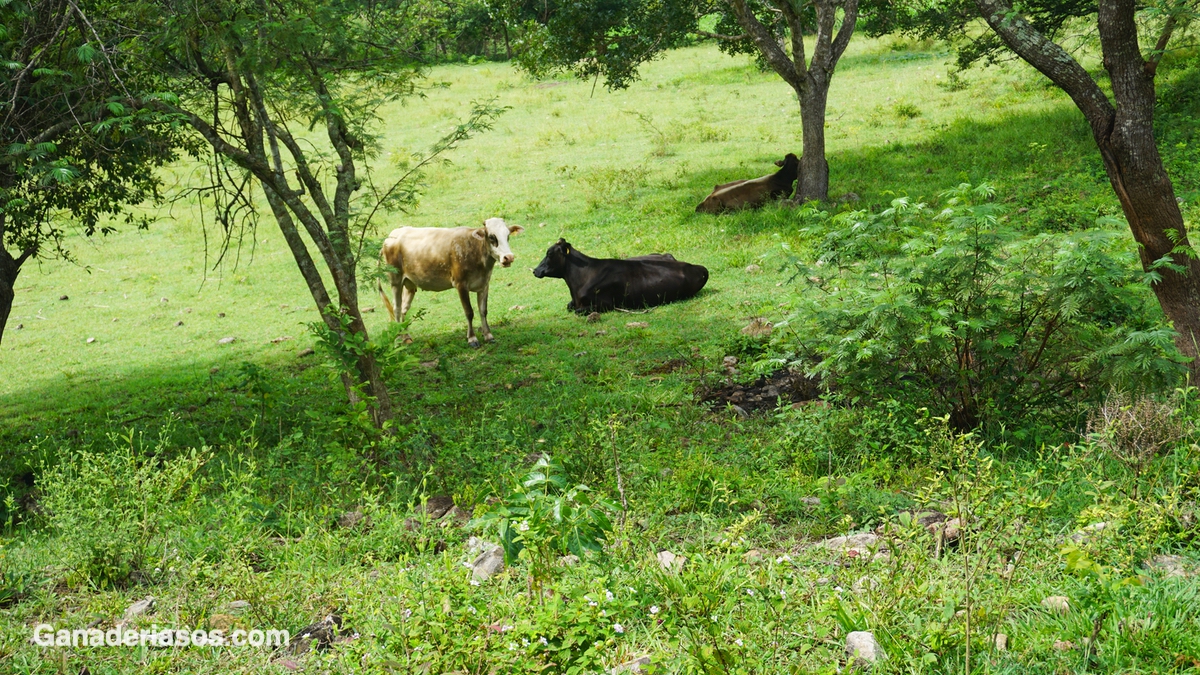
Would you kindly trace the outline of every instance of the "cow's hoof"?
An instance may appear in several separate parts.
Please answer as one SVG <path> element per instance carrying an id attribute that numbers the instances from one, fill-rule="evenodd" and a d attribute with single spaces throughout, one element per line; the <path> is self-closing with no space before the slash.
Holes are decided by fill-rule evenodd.
<path id="1" fill-rule="evenodd" d="M 488 333 L 485 337 L 484 340 L 489 343 L 494 342 L 495 339 L 492 334 Z"/>
<path id="2" fill-rule="evenodd" d="M 481 345 L 477 338 L 473 338 L 467 341 L 470 348 L 479 348 Z"/>

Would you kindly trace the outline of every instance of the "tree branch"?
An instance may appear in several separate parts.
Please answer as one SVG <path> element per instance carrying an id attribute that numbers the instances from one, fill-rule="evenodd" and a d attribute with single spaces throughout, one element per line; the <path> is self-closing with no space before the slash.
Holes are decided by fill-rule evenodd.
<path id="1" fill-rule="evenodd" d="M 804 80 L 797 75 L 795 64 L 789 59 L 784 51 L 764 25 L 758 20 L 747 6 L 745 0 L 727 0 L 739 23 L 747 32 L 766 61 L 779 76 L 793 88 L 796 92 L 800 92 L 805 86 Z"/>
<path id="2" fill-rule="evenodd" d="M 747 39 L 749 36 L 745 33 L 734 36 L 721 34 L 697 29 L 694 33 L 701 36 L 726 41 L 739 41 Z"/>

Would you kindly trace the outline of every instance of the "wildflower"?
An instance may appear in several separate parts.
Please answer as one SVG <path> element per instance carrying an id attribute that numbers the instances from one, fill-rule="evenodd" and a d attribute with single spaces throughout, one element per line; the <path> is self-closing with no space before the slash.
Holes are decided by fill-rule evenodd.
<path id="1" fill-rule="evenodd" d="M 472 579 L 471 581 L 470 579 L 470 585 L 475 586 L 481 586 L 480 581 L 476 579 Z"/>
<path id="2" fill-rule="evenodd" d="M 614 600 L 614 594 L 610 591 L 606 589 L 605 592 L 606 596 L 606 600 L 610 602 Z"/>
<path id="3" fill-rule="evenodd" d="M 548 642 L 547 637 L 543 636 L 539 638 L 539 642 L 544 646 L 548 646 Z"/>
<path id="4" fill-rule="evenodd" d="M 161 573 L 161 568 L 156 567 L 154 570 L 154 571 L 156 574 Z"/>
<path id="5" fill-rule="evenodd" d="M 606 610 L 601 610 L 600 614 L 602 617 L 606 617 L 607 615 L 607 614 Z"/>
<path id="6" fill-rule="evenodd" d="M 619 623 L 613 625 L 613 630 L 618 634 L 622 634 L 625 632 L 625 628 Z"/>
<path id="7" fill-rule="evenodd" d="M 528 639 L 523 638 L 522 641 L 522 646 L 524 647 L 528 647 L 530 643 Z"/>
<path id="8" fill-rule="evenodd" d="M 412 610 L 410 609 L 406 609 L 403 614 L 404 618 L 406 619 L 410 618 L 412 614 Z"/>
<path id="9" fill-rule="evenodd" d="M 522 521 L 517 528 L 521 532 L 527 532 L 530 528 L 528 521 Z"/>
<path id="10" fill-rule="evenodd" d="M 472 606 L 468 606 L 468 609 L 470 613 L 475 614 L 477 613 L 477 609 Z"/>
<path id="11" fill-rule="evenodd" d="M 656 615 L 660 610 L 660 609 L 656 604 L 655 606 L 651 606 L 649 610 L 651 615 Z"/>
<path id="12" fill-rule="evenodd" d="M 734 641 L 735 643 L 738 647 L 742 647 L 743 645 L 743 640 L 739 638 Z"/>
<path id="13" fill-rule="evenodd" d="M 746 593 L 750 596 L 754 596 L 754 592 L 753 589 L 748 589 L 750 588 L 746 589 Z"/>

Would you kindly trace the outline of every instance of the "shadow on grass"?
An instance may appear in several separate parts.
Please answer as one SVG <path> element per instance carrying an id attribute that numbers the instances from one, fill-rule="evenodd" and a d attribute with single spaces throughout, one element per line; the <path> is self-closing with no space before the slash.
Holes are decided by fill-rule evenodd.
<path id="1" fill-rule="evenodd" d="M 829 152 L 831 203 L 821 208 L 880 208 L 899 196 L 934 202 L 940 193 L 964 182 L 975 184 L 987 181 L 996 187 L 1000 199 L 1025 209 L 1017 219 L 1035 230 L 1076 229 L 1093 226 L 1096 216 L 1117 213 L 1117 206 L 1086 123 L 1074 108 L 1064 107 L 1035 114 L 1013 115 L 987 122 L 962 119 L 941 129 L 929 129 L 925 140 Z M 744 212 L 715 216 L 743 233 L 768 232 L 795 225 L 792 208 L 767 209 L 756 212 Z M 738 178 L 738 168 L 693 173 L 680 193 L 687 192 L 687 202 L 700 203 L 713 184 Z M 773 160 L 762 158 L 765 167 Z"/>

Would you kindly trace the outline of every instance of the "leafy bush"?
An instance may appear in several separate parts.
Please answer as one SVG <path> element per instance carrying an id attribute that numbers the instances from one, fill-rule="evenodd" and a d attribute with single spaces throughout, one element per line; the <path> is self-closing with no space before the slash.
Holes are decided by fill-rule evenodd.
<path id="1" fill-rule="evenodd" d="M 134 436 L 129 434 L 105 454 L 84 450 L 71 454 L 54 467 L 45 470 L 41 483 L 43 506 L 48 515 L 50 528 L 58 537 L 65 551 L 64 563 L 76 581 L 101 585 L 122 585 L 133 573 L 146 569 L 158 542 L 174 515 L 191 509 L 198 497 L 194 477 L 210 456 L 207 450 L 195 450 L 167 459 L 137 452 Z"/>
<path id="2" fill-rule="evenodd" d="M 580 484 L 568 490 L 561 466 L 544 454 L 519 486 L 493 509 L 471 522 L 472 527 L 494 528 L 498 532 L 507 560 L 511 563 L 522 557 L 529 560 L 534 583 L 538 583 L 547 577 L 559 555 L 570 553 L 581 557 L 589 552 L 599 552 L 607 535 L 613 530 L 607 512 L 616 511 L 616 506 L 601 498 L 593 497 L 588 487 Z"/>
<path id="3" fill-rule="evenodd" d="M 992 187 L 961 185 L 945 194 L 946 207 L 939 212 L 900 197 L 882 212 L 851 211 L 824 218 L 810 216 L 806 234 L 816 239 L 816 262 L 792 261 L 807 290 L 780 335 L 783 358 L 818 374 L 848 397 L 903 400 L 949 417 L 957 430 L 1004 425 L 1020 434 L 1043 422 L 1077 421 L 1081 403 L 1097 402 L 1113 386 L 1136 390 L 1161 387 L 1179 376 L 1181 358 L 1172 345 L 1172 333 L 1144 286 L 1155 278 L 1140 271 L 1125 233 L 1102 231 L 1022 237 L 1002 225 L 1003 207 L 991 201 Z"/>

